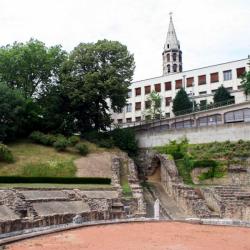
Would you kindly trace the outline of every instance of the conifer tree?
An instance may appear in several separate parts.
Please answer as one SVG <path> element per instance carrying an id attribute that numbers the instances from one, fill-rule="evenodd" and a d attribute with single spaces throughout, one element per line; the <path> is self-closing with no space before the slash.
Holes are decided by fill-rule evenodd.
<path id="1" fill-rule="evenodd" d="M 227 101 L 232 100 L 233 97 L 231 95 L 227 89 L 222 85 L 216 90 L 216 91 L 214 95 L 214 103 L 226 102 Z"/>
<path id="2" fill-rule="evenodd" d="M 192 103 L 189 98 L 184 88 L 181 88 L 176 95 L 173 101 L 173 112 L 176 116 L 178 113 L 178 112 L 186 110 L 190 110 L 191 112 L 192 104 Z"/>

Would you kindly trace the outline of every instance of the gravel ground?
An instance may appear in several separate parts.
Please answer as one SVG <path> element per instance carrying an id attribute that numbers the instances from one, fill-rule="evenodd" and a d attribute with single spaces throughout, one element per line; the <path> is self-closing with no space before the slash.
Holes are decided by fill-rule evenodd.
<path id="1" fill-rule="evenodd" d="M 64 250 L 80 250 L 84 249 L 91 250 L 212 250 L 250 250 L 250 228 L 228 227 L 220 226 L 200 225 L 176 222 L 156 222 L 148 223 L 137 223 L 96 226 L 78 229 L 39 237 L 18 242 L 7 246 L 7 250 L 53 250 L 57 249 Z"/>

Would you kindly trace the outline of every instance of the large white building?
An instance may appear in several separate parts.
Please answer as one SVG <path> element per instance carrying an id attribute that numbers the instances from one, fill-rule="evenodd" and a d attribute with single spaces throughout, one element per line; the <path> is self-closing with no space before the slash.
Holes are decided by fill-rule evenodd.
<path id="1" fill-rule="evenodd" d="M 213 102 L 213 96 L 216 90 L 222 85 L 230 91 L 236 103 L 244 102 L 246 98 L 241 86 L 241 76 L 248 68 L 249 58 L 219 64 L 195 69 L 187 71 L 182 71 L 182 53 L 178 39 L 173 25 L 172 16 L 170 16 L 170 22 L 167 36 L 162 55 L 163 57 L 163 75 L 158 77 L 132 82 L 126 106 L 121 113 L 116 113 L 112 115 L 115 123 L 127 123 L 144 120 L 147 118 L 147 110 L 150 104 L 147 100 L 150 93 L 154 90 L 159 93 L 162 99 L 161 107 L 162 113 L 164 117 L 173 117 L 174 115 L 172 111 L 172 101 L 180 88 L 183 87 L 196 104 L 204 105 Z"/>

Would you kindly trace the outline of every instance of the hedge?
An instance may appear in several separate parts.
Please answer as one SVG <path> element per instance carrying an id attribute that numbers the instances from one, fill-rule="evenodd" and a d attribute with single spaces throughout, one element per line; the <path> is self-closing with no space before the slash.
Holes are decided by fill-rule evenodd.
<path id="1" fill-rule="evenodd" d="M 96 177 L 32 177 L 12 176 L 0 176 L 0 183 L 41 183 L 68 184 L 111 184 L 111 180 L 110 178 Z"/>
<path id="2" fill-rule="evenodd" d="M 193 168 L 205 168 L 207 167 L 214 168 L 219 164 L 215 161 L 213 160 L 203 159 L 205 160 L 200 160 L 194 161 Z"/>

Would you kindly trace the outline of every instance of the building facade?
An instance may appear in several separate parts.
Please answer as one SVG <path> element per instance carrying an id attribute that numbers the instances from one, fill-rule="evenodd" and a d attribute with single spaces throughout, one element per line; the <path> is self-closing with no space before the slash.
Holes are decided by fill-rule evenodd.
<path id="1" fill-rule="evenodd" d="M 229 90 L 234 98 L 235 103 L 240 103 L 246 100 L 241 84 L 241 75 L 248 70 L 248 66 L 249 58 L 219 64 L 186 71 L 182 71 L 182 52 L 180 48 L 180 44 L 177 38 L 173 23 L 172 16 L 170 16 L 170 22 L 167 36 L 162 55 L 163 57 L 163 76 L 137 81 L 131 84 L 126 106 L 121 113 L 114 113 L 112 116 L 115 124 L 136 122 L 147 119 L 147 110 L 150 106 L 148 99 L 149 94 L 153 91 L 156 91 L 161 97 L 161 107 L 162 115 L 167 118 L 174 117 L 172 110 L 172 101 L 181 87 L 185 88 L 192 101 L 199 105 L 205 105 L 213 102 L 213 96 L 217 89 L 222 85 Z"/>

